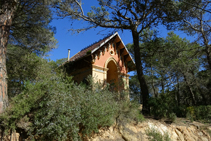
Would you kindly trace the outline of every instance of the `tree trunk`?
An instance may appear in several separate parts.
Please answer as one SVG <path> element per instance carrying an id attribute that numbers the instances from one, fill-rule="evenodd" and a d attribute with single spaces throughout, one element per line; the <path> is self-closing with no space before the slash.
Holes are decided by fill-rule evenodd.
<path id="1" fill-rule="evenodd" d="M 150 65 L 151 69 L 152 81 L 152 86 L 155 97 L 156 99 L 158 96 L 158 94 L 155 89 L 154 84 L 154 78 L 153 80 L 154 76 L 151 64 Z"/>
<path id="2" fill-rule="evenodd" d="M 202 100 L 204 105 L 207 105 L 208 103 L 206 97 L 206 96 L 203 92 L 200 87 L 199 80 L 195 79 L 196 85 L 200 95 L 202 96 Z M 192 76 L 194 77 L 194 71 L 191 71 Z"/>
<path id="3" fill-rule="evenodd" d="M 14 9 L 11 6 L 13 2 L 13 0 L 5 0 L 3 4 L 2 6 L 1 4 L 1 10 L 2 10 L 0 14 L 0 113 L 2 113 L 7 106 L 8 104 L 7 86 L 7 78 L 6 61 L 6 53 L 7 45 L 9 37 L 10 27 L 12 23 L 12 18 Z"/>
<path id="4" fill-rule="evenodd" d="M 195 105 L 196 105 L 196 101 L 195 96 L 188 81 L 186 76 L 185 73 L 184 73 L 181 71 L 184 77 L 184 79 L 188 88 L 189 91 L 191 95 L 192 100 L 194 104 Z"/>
<path id="5" fill-rule="evenodd" d="M 139 38 L 139 33 L 138 35 L 137 29 L 133 29 L 132 32 L 134 48 L 134 53 L 136 66 L 138 78 L 140 84 L 142 100 L 143 100 L 143 104 L 142 113 L 145 114 L 149 114 L 150 112 L 150 108 L 148 103 L 149 99 L 149 94 L 147 85 L 146 81 L 144 77 L 143 68 L 140 55 Z"/>
<path id="6" fill-rule="evenodd" d="M 176 78 L 177 76 L 177 103 L 179 107 L 180 105 L 180 88 L 179 79 L 179 75 L 177 74 Z"/>
<path id="7" fill-rule="evenodd" d="M 206 49 L 205 50 L 206 56 L 208 63 L 210 71 L 211 71 L 211 61 L 210 54 L 209 47 L 210 46 L 206 45 Z"/>
<path id="8" fill-rule="evenodd" d="M 163 70 L 161 76 L 161 81 L 162 93 L 164 93 L 164 81 Z"/>

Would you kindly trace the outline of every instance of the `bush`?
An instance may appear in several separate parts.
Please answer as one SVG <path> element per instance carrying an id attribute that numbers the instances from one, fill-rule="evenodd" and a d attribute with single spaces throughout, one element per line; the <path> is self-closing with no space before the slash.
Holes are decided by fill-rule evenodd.
<path id="1" fill-rule="evenodd" d="M 162 95 L 158 95 L 160 96 L 156 98 L 151 97 L 149 101 L 150 106 L 151 110 L 150 108 L 151 115 L 152 115 L 156 118 L 160 119 L 161 118 L 168 118 L 172 121 L 175 121 L 176 117 L 177 117 L 175 113 L 175 104 L 171 97 L 170 98 L 169 94 L 160 94 Z"/>
<path id="2" fill-rule="evenodd" d="M 175 122 L 175 121 L 177 117 L 175 113 L 170 113 L 168 116 L 169 120 L 173 122 Z"/>
<path id="3" fill-rule="evenodd" d="M 140 108 L 140 104 L 137 103 L 139 102 L 126 100 L 124 101 L 122 101 L 118 103 L 119 107 L 118 115 L 121 120 L 127 120 L 127 122 L 136 121 L 136 122 L 140 122 L 144 121 L 144 117 L 141 113 L 140 109 L 138 108 Z"/>
<path id="4" fill-rule="evenodd" d="M 88 79 L 87 85 L 83 84 L 77 85 L 72 81 L 71 77 L 67 77 L 62 74 L 58 74 L 52 70 L 52 66 L 49 62 L 45 61 L 38 67 L 40 68 L 35 79 L 25 82 L 24 81 L 23 91 L 18 95 L 17 95 L 10 100 L 10 105 L 4 113 L 0 117 L 1 124 L 5 129 L 7 131 L 21 130 L 20 135 L 24 138 L 30 137 L 31 140 L 35 139 L 38 140 L 80 140 L 82 136 L 89 136 L 93 131 L 98 132 L 98 127 L 107 127 L 114 123 L 115 118 L 121 114 L 132 119 L 139 121 L 143 120 L 143 117 L 138 109 L 138 105 L 130 102 L 128 99 L 128 94 L 123 92 L 121 94 L 109 91 L 109 87 L 102 88 L 102 86 L 97 84 L 92 83 L 92 79 Z"/>
<path id="5" fill-rule="evenodd" d="M 86 92 L 83 93 L 83 95 L 80 95 L 80 99 L 79 100 L 81 107 L 81 122 L 80 122 L 83 128 L 82 131 L 83 134 L 89 135 L 92 131 L 97 132 L 98 132 L 98 127 L 101 126 L 103 127 L 112 125 L 114 122 L 115 116 L 117 115 L 118 107 L 117 103 L 114 98 L 115 94 L 112 93 L 106 89 L 98 88 L 100 89 L 90 90 L 84 89 Z M 97 88 L 97 86 L 94 87 Z"/>
<path id="6" fill-rule="evenodd" d="M 14 97 L 10 103 L 10 107 L 6 111 L 1 117 L 2 125 L 9 131 L 16 129 L 20 129 L 25 131 L 31 138 L 31 139 L 35 138 L 39 140 L 65 140 L 68 138 L 74 140 L 80 140 L 79 131 L 84 135 L 89 135 L 93 131 L 97 132 L 99 126 L 108 126 L 112 124 L 118 112 L 118 106 L 113 93 L 109 92 L 108 89 L 97 89 L 98 87 L 91 84 L 88 88 L 80 85 L 76 85 L 70 78 L 66 78 L 62 75 L 56 75 L 56 73 L 51 73 L 48 68 L 44 68 L 47 66 L 43 66 L 43 71 L 41 68 L 39 77 L 34 81 L 26 82 L 22 93 Z M 94 87 L 96 89 L 91 89 Z"/>
<path id="7" fill-rule="evenodd" d="M 204 120 L 206 122 L 211 122 L 211 105 L 207 105 L 209 106 L 195 106 L 189 107 L 187 108 L 187 112 L 186 117 L 190 119 L 191 120 Z"/>
<path id="8" fill-rule="evenodd" d="M 164 133 L 164 135 L 163 135 L 158 131 L 153 128 L 151 129 L 146 130 L 146 131 L 147 136 L 151 137 L 149 139 L 149 141 L 170 141 L 170 137 L 169 137 L 168 133 Z"/>

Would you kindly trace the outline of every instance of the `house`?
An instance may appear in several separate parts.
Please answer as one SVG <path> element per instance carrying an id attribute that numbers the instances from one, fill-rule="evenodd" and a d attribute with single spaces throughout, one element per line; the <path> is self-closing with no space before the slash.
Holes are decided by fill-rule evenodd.
<path id="1" fill-rule="evenodd" d="M 98 82 L 104 85 L 104 84 L 108 83 L 116 90 L 127 89 L 129 86 L 129 77 L 128 72 L 133 71 L 135 68 L 135 64 L 132 58 L 123 42 L 120 37 L 118 33 L 116 32 L 116 33 L 112 34 L 97 42 L 83 49 L 69 59 L 68 60 L 65 64 L 65 66 L 67 73 L 73 76 L 73 80 L 78 83 L 82 82 L 86 83 L 86 79 L 88 75 L 91 75 L 94 79 L 95 82 Z"/>

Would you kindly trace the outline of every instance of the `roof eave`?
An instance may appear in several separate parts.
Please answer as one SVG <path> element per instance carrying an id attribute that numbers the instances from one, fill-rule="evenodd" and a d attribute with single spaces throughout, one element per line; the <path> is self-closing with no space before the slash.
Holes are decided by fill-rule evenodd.
<path id="1" fill-rule="evenodd" d="M 135 66 L 135 63 L 129 52 L 121 38 L 118 33 L 119 32 L 115 32 L 114 34 L 107 39 L 102 43 L 99 45 L 101 46 L 99 46 L 93 50 L 92 50 L 91 54 L 92 52 L 92 54 L 96 51 L 101 47 L 104 45 L 115 36 L 117 35 L 121 41 L 124 47 L 129 55 L 131 59 Z"/>
<path id="2" fill-rule="evenodd" d="M 94 52 L 104 45 L 111 39 L 115 36 L 118 35 L 118 32 L 116 32 L 112 35 L 102 43 L 99 45 L 101 46 L 99 46 L 93 50 L 92 51 L 91 53 L 93 54 Z"/>

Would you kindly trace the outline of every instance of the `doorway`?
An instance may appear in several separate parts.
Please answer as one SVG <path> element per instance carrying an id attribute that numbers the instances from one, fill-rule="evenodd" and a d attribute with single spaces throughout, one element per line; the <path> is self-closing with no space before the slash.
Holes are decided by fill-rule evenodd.
<path id="1" fill-rule="evenodd" d="M 113 91 L 117 91 L 118 89 L 118 70 L 116 65 L 112 59 L 107 65 L 108 70 L 107 73 L 107 83 L 111 84 L 110 85 L 110 90 Z"/>

